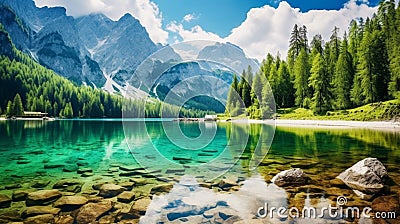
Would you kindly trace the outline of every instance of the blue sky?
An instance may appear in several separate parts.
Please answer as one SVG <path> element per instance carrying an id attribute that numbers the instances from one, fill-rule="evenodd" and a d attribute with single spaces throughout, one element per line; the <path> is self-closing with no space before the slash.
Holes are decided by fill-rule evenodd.
<path id="1" fill-rule="evenodd" d="M 232 29 L 238 26 L 246 19 L 247 13 L 251 8 L 258 8 L 265 5 L 269 5 L 275 8 L 279 5 L 280 0 L 198 0 L 194 1 L 182 0 L 153 0 L 158 6 L 163 16 L 163 26 L 166 27 L 170 22 L 174 21 L 181 22 L 184 28 L 187 29 L 195 25 L 200 25 L 203 29 L 216 34 L 223 38 L 229 35 Z M 328 0 L 286 0 L 293 8 L 300 8 L 300 12 L 306 12 L 310 10 L 337 10 L 343 7 L 349 0 L 338 0 L 334 1 Z M 376 6 L 379 2 L 379 0 L 370 0 L 368 4 L 371 6 Z M 186 15 L 192 15 L 193 19 L 189 21 L 184 21 L 183 19 Z"/>
<path id="2" fill-rule="evenodd" d="M 139 20 L 146 29 L 154 43 L 171 44 L 182 41 L 199 40 L 207 40 L 223 42 L 230 42 L 242 48 L 249 57 L 255 58 L 261 61 L 267 53 L 278 54 L 285 58 L 287 52 L 290 33 L 295 24 L 307 26 L 310 41 L 314 35 L 321 34 L 324 40 L 328 40 L 334 26 L 339 27 L 341 36 L 346 31 L 351 20 L 362 17 L 371 17 L 377 10 L 378 0 L 288 0 L 284 1 L 276 0 L 84 0 L 34 0 L 37 6 L 64 6 L 68 15 L 79 17 L 94 13 L 102 13 L 114 20 L 119 20 L 125 13 L 129 13 Z"/>

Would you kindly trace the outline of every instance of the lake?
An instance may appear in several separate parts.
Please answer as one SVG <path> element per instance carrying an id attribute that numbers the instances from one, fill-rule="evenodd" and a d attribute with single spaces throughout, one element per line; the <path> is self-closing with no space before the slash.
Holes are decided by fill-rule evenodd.
<path id="1" fill-rule="evenodd" d="M 230 222 L 254 219 L 254 223 L 260 222 L 293 223 L 310 223 L 354 221 L 354 219 L 343 217 L 332 218 L 325 215 L 315 219 L 271 217 L 257 217 L 260 206 L 277 207 L 296 207 L 301 210 L 304 206 L 312 206 L 318 209 L 328 205 L 335 205 L 338 196 L 347 196 L 347 206 L 372 207 L 372 200 L 362 200 L 348 188 L 334 180 L 336 176 L 362 159 L 369 157 L 376 157 L 385 165 L 391 179 L 384 195 L 399 195 L 400 132 L 393 130 L 378 130 L 347 128 L 277 127 L 261 124 L 248 124 L 201 122 L 174 122 L 170 120 L 109 120 L 9 121 L 0 121 L 0 194 L 13 198 L 12 204 L 0 209 L 0 221 L 20 221 L 39 214 L 48 214 L 49 212 L 26 212 L 26 194 L 43 189 L 58 189 L 64 196 L 83 195 L 90 203 L 111 202 L 113 207 L 95 217 L 99 222 L 106 223 L 140 221 L 144 223 L 173 222 L 199 223 L 204 222 Z M 270 183 L 271 179 L 279 172 L 292 168 L 301 168 L 309 178 L 309 182 L 303 186 L 282 188 Z M 99 197 L 99 189 L 105 182 L 125 187 L 125 191 L 132 192 L 131 197 L 113 196 Z M 52 204 L 54 200 L 44 204 L 61 208 L 61 213 L 55 212 L 52 217 L 67 219 L 76 215 L 80 205 L 70 209 Z M 22 195 L 18 198 L 16 191 Z"/>

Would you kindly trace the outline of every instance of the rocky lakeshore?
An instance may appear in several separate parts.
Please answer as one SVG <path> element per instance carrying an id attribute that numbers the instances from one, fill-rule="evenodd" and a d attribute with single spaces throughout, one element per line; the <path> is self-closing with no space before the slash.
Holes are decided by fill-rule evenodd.
<path id="1" fill-rule="evenodd" d="M 293 157 L 279 160 L 265 159 L 258 169 L 259 177 L 253 180 L 245 173 L 227 174 L 221 178 L 211 181 L 204 181 L 201 176 L 189 177 L 183 175 L 185 170 L 161 170 L 151 173 L 139 167 L 112 165 L 104 174 L 98 175 L 89 168 L 80 168 L 75 171 L 76 178 L 53 180 L 38 179 L 25 183 L 18 183 L 1 186 L 0 195 L 0 223 L 24 223 L 28 224 L 43 223 L 77 224 L 92 223 L 151 223 L 159 222 L 180 223 L 290 223 L 292 219 L 263 218 L 257 216 L 257 208 L 269 199 L 274 204 L 289 207 L 297 207 L 300 211 L 306 206 L 320 206 L 324 202 L 334 205 L 338 197 L 345 196 L 348 200 L 344 207 L 356 206 L 360 208 L 371 207 L 374 212 L 396 212 L 397 219 L 373 219 L 373 223 L 396 223 L 400 221 L 399 212 L 399 202 L 398 167 L 386 167 L 376 159 L 368 158 L 360 161 L 352 167 L 332 168 L 331 172 L 319 168 L 323 165 L 311 160 Z M 325 219 L 316 219 L 316 223 L 323 221 L 327 223 L 351 223 L 359 221 L 358 217 L 340 217 L 340 219 Z M 169 178 L 157 179 L 162 174 L 168 174 Z M 69 169 L 58 167 L 68 173 Z M 235 201 L 244 203 L 235 206 Z M 211 199 L 204 199 L 208 194 Z"/>

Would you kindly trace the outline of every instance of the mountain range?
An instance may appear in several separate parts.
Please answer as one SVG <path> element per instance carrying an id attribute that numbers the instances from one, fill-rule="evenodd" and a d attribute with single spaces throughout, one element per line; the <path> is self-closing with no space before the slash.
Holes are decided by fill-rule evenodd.
<path id="1" fill-rule="evenodd" d="M 110 92 L 119 92 L 123 94 L 126 86 L 131 84 L 134 97 L 144 97 L 151 96 L 162 100 L 176 82 L 181 81 L 186 77 L 192 77 L 198 75 L 208 75 L 214 77 L 219 77 L 223 76 L 223 80 L 230 84 L 234 73 L 240 72 L 250 64 L 254 64 L 254 60 L 246 58 L 242 49 L 231 44 L 219 44 L 211 43 L 207 46 L 203 46 L 192 59 L 199 60 L 191 63 L 179 63 L 185 59 L 172 47 L 167 47 L 154 43 L 150 38 L 148 33 L 138 20 L 128 13 L 115 22 L 103 14 L 92 14 L 76 18 L 67 15 L 65 8 L 59 7 L 36 7 L 34 0 L 0 0 L 0 22 L 9 34 L 16 48 L 29 55 L 37 62 L 74 82 L 78 85 L 88 85 L 97 88 L 102 88 Z M 194 86 L 182 85 L 177 96 L 188 96 L 203 89 L 211 83 L 204 82 Z M 218 61 L 223 63 L 234 64 L 235 72 L 213 68 L 205 65 L 204 60 Z M 147 61 L 147 65 L 142 67 L 148 71 L 145 76 L 135 75 L 137 69 L 149 56 L 163 48 L 165 57 L 154 57 Z M 152 80 L 151 74 L 160 73 L 162 78 Z M 6 49 L 0 48 L 0 54 L 7 55 Z M 147 82 L 149 85 L 140 85 Z M 174 82 L 170 81 L 173 76 Z"/>

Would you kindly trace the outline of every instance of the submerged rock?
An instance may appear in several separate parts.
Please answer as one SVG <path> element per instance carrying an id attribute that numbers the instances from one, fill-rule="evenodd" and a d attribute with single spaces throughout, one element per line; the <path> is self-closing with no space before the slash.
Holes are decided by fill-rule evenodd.
<path id="1" fill-rule="evenodd" d="M 334 179 L 329 181 L 330 185 L 333 187 L 335 187 L 342 188 L 347 186 L 343 181 L 337 178 Z"/>
<path id="2" fill-rule="evenodd" d="M 173 187 L 173 184 L 171 183 L 164 183 L 166 184 L 161 184 L 154 186 L 151 190 L 150 194 L 154 194 L 159 193 L 169 192 Z"/>
<path id="3" fill-rule="evenodd" d="M 61 180 L 54 184 L 53 187 L 55 189 L 60 189 L 63 191 L 71 192 L 76 193 L 80 192 L 83 184 L 79 181 L 71 179 L 63 179 L 65 180 Z"/>
<path id="4" fill-rule="evenodd" d="M 132 214 L 134 218 L 138 218 L 146 214 L 147 208 L 150 204 L 151 203 L 151 199 L 147 198 L 143 198 L 136 201 L 132 206 L 130 212 L 131 216 Z"/>
<path id="5" fill-rule="evenodd" d="M 167 174 L 174 173 L 178 173 L 185 172 L 185 168 L 170 168 L 166 169 L 165 173 Z"/>
<path id="6" fill-rule="evenodd" d="M 209 153 L 217 153 L 218 151 L 219 150 L 209 149 L 205 149 L 201 150 L 202 152 Z"/>
<path id="7" fill-rule="evenodd" d="M 83 177 L 89 177 L 94 175 L 94 173 L 92 172 L 85 172 L 80 176 Z"/>
<path id="8" fill-rule="evenodd" d="M 60 198 L 59 198 L 54 204 L 55 207 L 59 207 L 60 208 L 64 211 L 69 211 L 74 210 L 80 207 L 88 202 L 88 200 L 86 197 L 82 196 L 64 196 Z"/>
<path id="9" fill-rule="evenodd" d="M 19 160 L 15 163 L 20 164 L 27 164 L 31 162 L 30 160 L 26 159 L 23 159 Z"/>
<path id="10" fill-rule="evenodd" d="M 355 193 L 363 198 L 368 199 L 378 192 L 381 191 L 388 176 L 386 169 L 382 163 L 378 159 L 374 158 L 367 158 L 360 161 L 340 174 L 337 178 L 341 180 L 349 187 L 354 190 Z"/>
<path id="11" fill-rule="evenodd" d="M 234 180 L 232 179 L 228 178 L 226 179 L 222 179 L 218 184 L 219 187 L 224 190 L 228 190 L 234 186 L 238 186 L 237 181 L 238 180 Z"/>
<path id="12" fill-rule="evenodd" d="M 142 169 L 137 169 L 139 170 L 129 171 L 125 171 L 120 173 L 119 175 L 122 176 L 134 176 L 138 175 L 140 176 L 144 176 L 148 175 L 148 172 L 147 171 Z"/>
<path id="13" fill-rule="evenodd" d="M 48 164 L 44 164 L 44 169 L 50 169 L 61 168 L 65 166 L 65 164 L 51 163 L 46 163 Z"/>
<path id="14" fill-rule="evenodd" d="M 175 156 L 171 159 L 175 160 L 188 161 L 192 160 L 192 158 L 188 156 L 189 157 L 181 156 Z"/>
<path id="15" fill-rule="evenodd" d="M 115 173 L 113 172 L 118 172 L 119 170 L 119 168 L 117 167 L 110 167 L 108 170 L 108 172 Z"/>
<path id="16" fill-rule="evenodd" d="M 383 196 L 375 198 L 372 202 L 372 210 L 376 212 L 394 212 L 399 213 L 400 211 L 400 202 L 398 197 L 394 196 Z"/>
<path id="17" fill-rule="evenodd" d="M 125 190 L 124 188 L 118 185 L 112 184 L 103 184 L 100 188 L 99 196 L 106 198 L 113 197 L 117 196 Z"/>
<path id="18" fill-rule="evenodd" d="M 27 197 L 29 193 L 33 192 L 35 190 L 33 189 L 25 189 L 23 190 L 15 190 L 12 195 L 12 200 L 16 202 L 18 201 L 22 201 L 26 200 Z"/>
<path id="19" fill-rule="evenodd" d="M 79 210 L 75 220 L 77 224 L 84 224 L 91 223 L 95 222 L 98 218 L 112 209 L 112 203 L 109 201 L 101 201 L 103 202 L 95 203 L 89 203 L 81 207 Z"/>
<path id="20" fill-rule="evenodd" d="M 54 190 L 42 190 L 34 192 L 28 194 L 26 201 L 26 205 L 28 206 L 41 205 L 47 205 L 53 202 L 59 198 L 60 196 L 61 198 L 61 192 L 58 190 L 52 189 Z"/>
<path id="21" fill-rule="evenodd" d="M 61 215 L 63 216 L 59 216 L 55 218 L 55 223 L 58 224 L 73 224 L 74 222 L 74 218 L 69 215 Z"/>
<path id="22" fill-rule="evenodd" d="M 36 216 L 36 215 L 49 214 L 56 215 L 59 213 L 61 209 L 52 207 L 50 206 L 30 206 L 32 207 L 27 207 L 25 211 L 21 214 L 25 217 Z"/>
<path id="23" fill-rule="evenodd" d="M 10 206 L 12 201 L 10 197 L 6 195 L 0 194 L 0 208 L 6 208 Z"/>
<path id="24" fill-rule="evenodd" d="M 10 184 L 5 186 L 5 189 L 12 189 L 21 188 L 21 184 L 15 183 L 14 184 Z"/>
<path id="25" fill-rule="evenodd" d="M 64 188 L 68 186 L 77 185 L 82 185 L 82 183 L 80 181 L 72 179 L 65 179 L 61 180 L 57 182 L 53 185 L 53 188 L 57 189 L 60 188 Z"/>
<path id="26" fill-rule="evenodd" d="M 43 188 L 47 186 L 49 183 L 50 185 L 50 180 L 37 180 L 39 181 L 35 181 L 32 185 L 33 188 Z"/>
<path id="27" fill-rule="evenodd" d="M 79 169 L 77 171 L 78 174 L 81 174 L 93 172 L 94 171 L 90 168 L 84 167 L 79 167 Z"/>
<path id="28" fill-rule="evenodd" d="M 63 172 L 76 172 L 78 170 L 78 166 L 69 165 L 64 167 L 63 168 Z"/>
<path id="29" fill-rule="evenodd" d="M 134 201 L 135 195 L 137 193 L 130 191 L 126 191 L 122 192 L 122 193 L 118 195 L 117 199 L 119 202 L 128 203 L 132 201 L 133 199 Z"/>
<path id="30" fill-rule="evenodd" d="M 129 180 L 135 183 L 135 186 L 143 186 L 147 184 L 148 184 L 148 180 L 145 178 L 140 177 L 138 178 L 132 178 Z"/>
<path id="31" fill-rule="evenodd" d="M 293 168 L 295 169 L 285 170 L 283 171 L 274 176 L 271 181 L 276 185 L 280 187 L 289 186 L 294 186 L 303 185 L 307 183 L 308 179 L 305 173 L 299 168 Z"/>
<path id="32" fill-rule="evenodd" d="M 198 156 L 203 157 L 210 157 L 214 155 L 210 153 L 209 153 L 198 153 Z"/>
<path id="33" fill-rule="evenodd" d="M 84 161 L 79 161 L 75 164 L 78 166 L 87 166 L 90 164 L 88 162 Z"/>
<path id="34" fill-rule="evenodd" d="M 24 224 L 37 224 L 50 223 L 54 223 L 54 215 L 50 214 L 42 214 L 44 215 L 39 215 L 27 218 L 28 219 L 24 220 Z"/>
<path id="35" fill-rule="evenodd" d="M 127 171 L 129 172 L 131 171 L 144 170 L 144 168 L 137 166 L 119 166 L 119 169 L 123 171 Z"/>
<path id="36" fill-rule="evenodd" d="M 120 184 L 120 186 L 125 188 L 127 190 L 132 190 L 132 189 L 135 184 L 134 182 L 121 182 L 123 183 L 118 183 L 119 186 Z"/>

